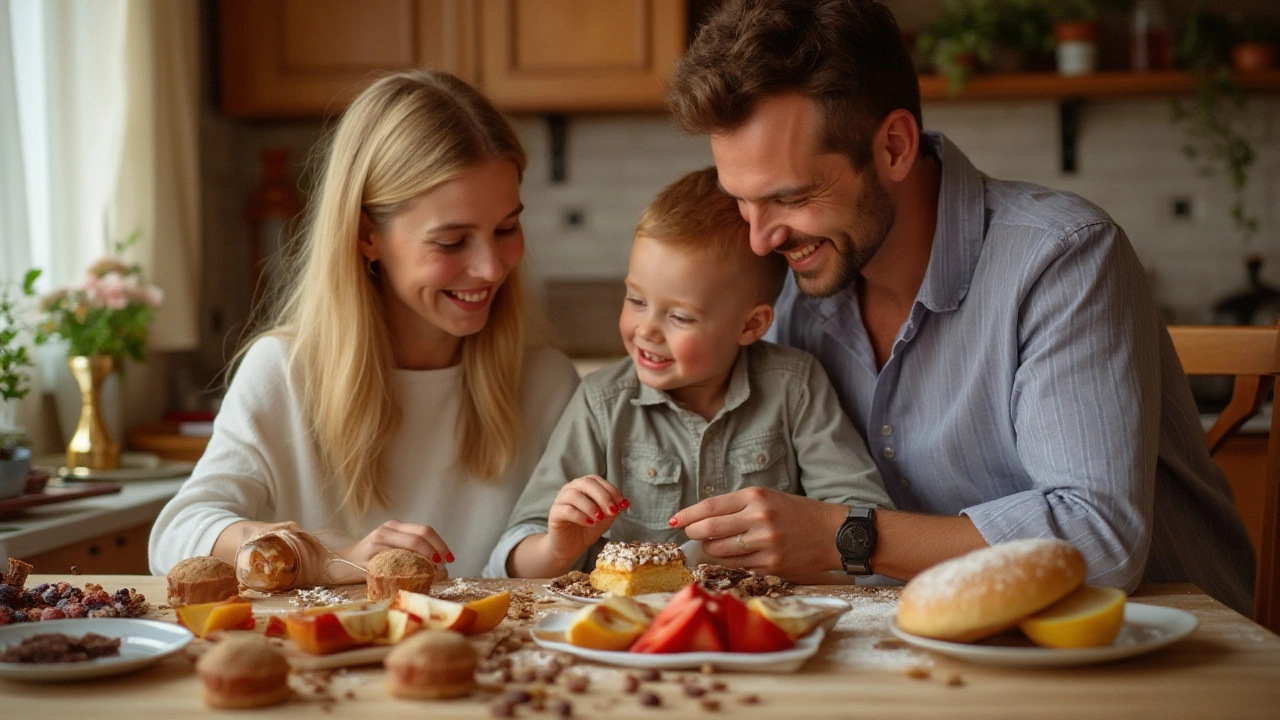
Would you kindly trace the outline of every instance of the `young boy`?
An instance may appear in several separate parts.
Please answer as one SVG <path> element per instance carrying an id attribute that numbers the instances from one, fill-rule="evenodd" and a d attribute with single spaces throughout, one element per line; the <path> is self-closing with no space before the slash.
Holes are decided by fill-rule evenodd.
<path id="1" fill-rule="evenodd" d="M 841 504 L 892 507 L 866 445 L 844 414 L 827 376 L 809 353 L 759 341 L 773 321 L 773 304 L 785 279 L 787 264 L 776 252 L 760 258 L 749 247 L 748 228 L 732 199 L 719 190 L 714 167 L 688 174 L 662 191 L 642 216 L 634 239 L 619 326 L 629 357 L 586 377 L 563 414 L 491 557 L 485 574 L 516 577 L 554 577 L 575 569 L 590 569 L 606 531 L 612 541 L 684 542 L 684 532 L 668 527 L 674 513 L 707 497 L 758 486 Z"/>

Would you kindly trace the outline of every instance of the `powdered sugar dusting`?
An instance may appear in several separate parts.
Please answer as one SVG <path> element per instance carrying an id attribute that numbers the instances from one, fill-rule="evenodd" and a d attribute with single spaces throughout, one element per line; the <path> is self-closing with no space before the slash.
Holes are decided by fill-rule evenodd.
<path id="1" fill-rule="evenodd" d="M 1004 543 L 981 549 L 939 564 L 925 571 L 912 580 L 904 591 L 917 606 L 942 606 L 953 602 L 963 595 L 978 593 L 1004 594 L 1011 588 L 1035 579 L 1060 572 L 1071 564 L 1071 558 L 1079 554 L 1070 544 L 1058 539 L 1031 539 Z M 1029 556 L 1036 556 L 1037 561 L 1030 563 L 1018 562 Z"/>
<path id="2" fill-rule="evenodd" d="M 823 643 L 822 657 L 844 668 L 897 671 L 913 667 L 932 666 L 934 661 L 931 655 L 917 651 L 893 638 L 889 628 L 895 616 L 898 604 L 896 590 L 860 594 L 845 598 L 852 605 L 852 609 L 840 617 L 831 634 Z"/>

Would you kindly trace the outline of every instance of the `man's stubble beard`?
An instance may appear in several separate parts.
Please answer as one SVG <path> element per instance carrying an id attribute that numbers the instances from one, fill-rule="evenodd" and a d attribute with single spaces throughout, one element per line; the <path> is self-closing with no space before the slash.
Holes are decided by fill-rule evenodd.
<path id="1" fill-rule="evenodd" d="M 838 232 L 839 244 L 831 238 L 823 238 L 836 253 L 830 268 L 821 268 L 805 273 L 793 271 L 798 288 L 807 296 L 818 298 L 829 297 L 845 290 L 854 284 L 864 268 L 881 248 L 896 219 L 896 211 L 888 194 L 878 182 L 869 182 L 855 203 L 855 220 L 865 228 L 860 234 L 861 242 L 855 241 L 851 232 L 845 230 Z M 813 236 L 801 236 L 797 245 L 804 244 L 805 239 Z"/>

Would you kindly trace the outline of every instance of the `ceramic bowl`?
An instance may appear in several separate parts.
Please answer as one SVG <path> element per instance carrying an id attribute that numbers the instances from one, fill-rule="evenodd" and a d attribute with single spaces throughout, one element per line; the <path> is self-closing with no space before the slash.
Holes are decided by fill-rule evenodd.
<path id="1" fill-rule="evenodd" d="M 23 494 L 25 490 L 30 464 L 31 453 L 29 449 L 24 447 L 17 447 L 14 456 L 11 460 L 0 460 L 0 499 L 7 499 L 17 497 Z"/>

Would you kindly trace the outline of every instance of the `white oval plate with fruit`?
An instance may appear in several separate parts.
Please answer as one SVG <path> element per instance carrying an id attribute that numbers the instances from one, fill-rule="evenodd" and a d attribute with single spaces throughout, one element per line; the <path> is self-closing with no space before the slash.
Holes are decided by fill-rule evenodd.
<path id="1" fill-rule="evenodd" d="M 0 678 L 21 681 L 54 681 L 87 679 L 122 674 L 146 667 L 182 650 L 193 638 L 192 633 L 180 625 L 150 620 L 119 618 L 84 618 L 9 625 L 0 629 L 0 651 L 20 643 L 28 637 L 45 633 L 59 633 L 75 637 L 91 633 L 121 639 L 118 655 L 77 662 L 39 663 L 0 663 Z"/>
<path id="2" fill-rule="evenodd" d="M 1039 647 L 1015 632 L 997 636 L 975 643 L 953 642 L 921 637 L 905 632 L 894 622 L 890 629 L 897 637 L 914 646 L 958 659 L 980 664 L 1016 667 L 1068 666 L 1109 662 L 1146 654 L 1171 644 L 1191 634 L 1198 626 L 1198 620 L 1193 614 L 1179 609 L 1127 602 L 1124 607 L 1124 622 L 1119 634 L 1111 644 L 1098 647 L 1068 648 Z"/>
<path id="3" fill-rule="evenodd" d="M 546 616 L 529 630 L 537 645 L 601 663 L 640 668 L 671 669 L 698 668 L 708 665 L 727 671 L 793 672 L 813 656 L 840 616 L 852 608 L 846 601 L 828 597 L 751 598 L 744 602 L 731 595 L 708 593 L 694 584 L 671 596 L 610 597 L 573 613 L 557 613 Z"/>

